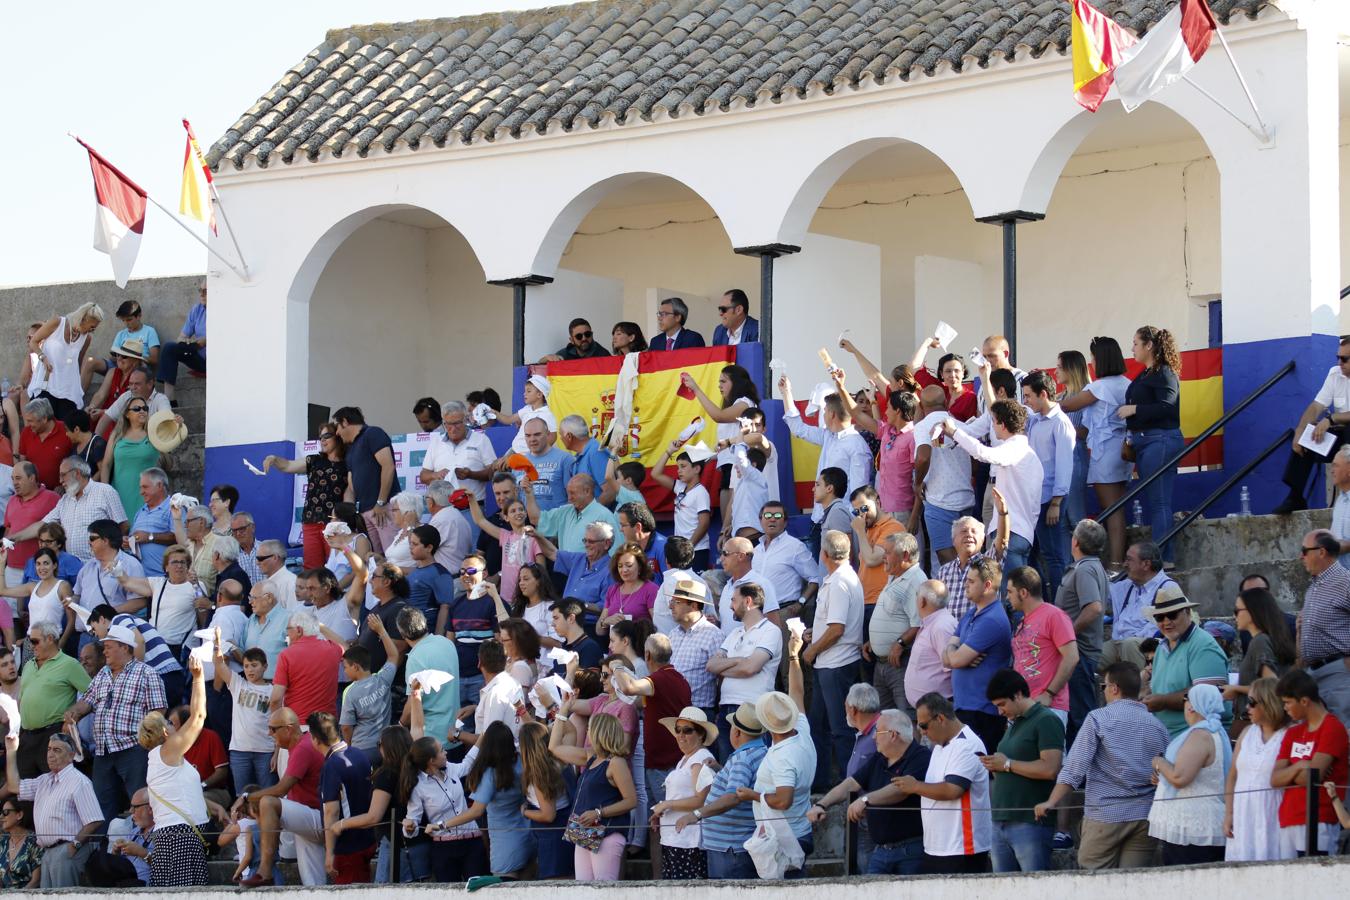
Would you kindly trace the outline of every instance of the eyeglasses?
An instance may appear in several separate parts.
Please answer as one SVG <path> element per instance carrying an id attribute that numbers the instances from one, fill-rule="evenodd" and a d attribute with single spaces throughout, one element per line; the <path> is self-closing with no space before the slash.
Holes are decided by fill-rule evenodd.
<path id="1" fill-rule="evenodd" d="M 583 539 L 583 543 L 588 544 L 592 544 L 596 545 L 605 543 L 607 539 L 584 537 Z"/>
<path id="2" fill-rule="evenodd" d="M 1300 555 L 1305 556 L 1309 553 L 1322 549 L 1320 546 L 1316 546 L 1312 547 L 1300 547 Z"/>
<path id="3" fill-rule="evenodd" d="M 1156 622 L 1160 623 L 1164 621 L 1172 621 L 1179 617 L 1186 610 L 1178 610 L 1156 615 L 1153 617 Z"/>
<path id="4" fill-rule="evenodd" d="M 148 406 L 134 406 L 129 408 L 128 412 L 137 413 L 143 413 L 148 411 Z"/>
<path id="5" fill-rule="evenodd" d="M 476 567 L 464 567 L 459 570 L 459 576 L 469 576 L 478 574 L 480 570 Z"/>
<path id="6" fill-rule="evenodd" d="M 245 532 L 254 527 L 252 523 L 245 525 L 230 528 L 231 533 L 236 534 L 240 534 Z"/>
<path id="7" fill-rule="evenodd" d="M 149 807 L 151 804 L 148 802 L 144 802 L 142 803 L 132 803 L 130 808 L 135 809 Z"/>
<path id="8" fill-rule="evenodd" d="M 658 318 L 670 317 L 675 315 L 675 313 L 671 311 L 659 310 L 656 314 Z"/>
<path id="9" fill-rule="evenodd" d="M 574 340 L 582 340 L 584 339 L 588 340 L 593 338 L 593 331 L 576 332 L 573 336 Z"/>
<path id="10" fill-rule="evenodd" d="M 333 433 L 322 433 L 318 436 L 320 441 L 333 439 L 336 435 Z"/>
<path id="11" fill-rule="evenodd" d="M 875 736 L 878 737 L 888 734 L 897 734 L 898 732 L 894 730 L 884 730 L 879 728 L 874 731 Z"/>
<path id="12" fill-rule="evenodd" d="M 1235 616 L 1248 610 L 1244 607 L 1239 607 L 1235 606 L 1233 610 L 1234 617 Z"/>
<path id="13" fill-rule="evenodd" d="M 734 307 L 730 306 L 717 306 L 719 313 L 727 313 Z"/>
<path id="14" fill-rule="evenodd" d="M 279 731 L 285 729 L 292 727 L 292 726 L 288 724 L 278 725 L 272 725 L 268 724 L 267 729 L 268 733 L 274 733 Z"/>
<path id="15" fill-rule="evenodd" d="M 674 730 L 677 735 L 694 735 L 701 734 L 701 730 L 695 727 L 686 727 L 676 726 Z"/>
<path id="16" fill-rule="evenodd" d="M 188 566 L 190 561 L 180 558 L 176 558 L 171 560 L 166 561 L 164 565 L 177 566 Z"/>
<path id="17" fill-rule="evenodd" d="M 781 512 L 765 512 L 761 514 L 761 518 L 770 521 L 780 520 L 785 518 L 785 513 Z"/>
<path id="18" fill-rule="evenodd" d="M 5 815 L 5 816 L 18 813 L 21 811 L 16 808 L 9 807 L 2 810 L 0 810 L 0 815 Z"/>

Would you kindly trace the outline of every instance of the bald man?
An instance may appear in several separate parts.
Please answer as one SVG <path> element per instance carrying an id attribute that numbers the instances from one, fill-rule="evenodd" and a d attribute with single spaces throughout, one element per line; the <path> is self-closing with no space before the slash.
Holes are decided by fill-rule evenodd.
<path id="1" fill-rule="evenodd" d="M 261 859 L 254 874 L 240 882 L 243 887 L 254 887 L 272 883 L 281 830 L 290 832 L 294 837 L 302 883 L 307 886 L 324 885 L 327 879 L 324 862 L 325 847 L 319 790 L 324 758 L 301 728 L 301 723 L 292 709 L 283 707 L 270 714 L 268 729 L 280 751 L 285 751 L 284 774 L 275 785 L 252 792 L 260 799 L 259 824 L 261 831 Z M 235 802 L 235 812 L 242 808 L 250 795 L 245 794 Z"/>
<path id="2" fill-rule="evenodd" d="M 754 546 L 746 537 L 732 537 L 723 544 L 721 562 L 728 577 L 719 598 L 718 619 L 724 636 L 728 636 L 741 625 L 735 618 L 732 606 L 736 588 L 745 583 L 758 584 L 764 591 L 764 603 L 761 612 L 776 625 L 780 625 L 779 603 L 772 581 L 758 572 L 752 572 Z"/>
<path id="3" fill-rule="evenodd" d="M 1028 373 L 1013 365 L 1010 356 L 1010 347 L 1006 338 L 1001 335 L 991 335 L 985 339 L 981 349 L 981 353 L 989 363 L 991 371 L 1003 369 L 1012 371 L 1016 380 L 1017 388 L 1013 399 L 1020 399 L 1022 383 Z M 976 392 L 979 413 L 985 413 L 987 401 L 982 390 L 977 388 Z"/>

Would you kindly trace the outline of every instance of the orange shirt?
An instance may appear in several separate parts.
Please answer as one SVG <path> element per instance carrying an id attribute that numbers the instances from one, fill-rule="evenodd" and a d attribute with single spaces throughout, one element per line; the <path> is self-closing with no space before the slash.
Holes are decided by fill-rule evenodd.
<path id="1" fill-rule="evenodd" d="M 874 566 L 863 565 L 860 559 L 858 571 L 859 578 L 864 591 L 865 605 L 873 605 L 888 581 L 889 577 L 883 561 Z M 875 549 L 881 549 L 886 536 L 906 530 L 902 523 L 892 517 L 888 517 L 867 529 L 867 541 Z"/>

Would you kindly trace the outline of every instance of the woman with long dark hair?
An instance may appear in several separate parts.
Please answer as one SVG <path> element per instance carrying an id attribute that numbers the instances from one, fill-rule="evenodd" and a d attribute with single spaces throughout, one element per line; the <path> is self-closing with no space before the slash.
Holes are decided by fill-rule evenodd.
<path id="1" fill-rule="evenodd" d="M 1248 634 L 1251 639 L 1239 667 L 1237 684 L 1226 685 L 1223 689 L 1224 700 L 1234 701 L 1234 723 L 1241 721 L 1252 684 L 1260 678 L 1279 678 L 1292 666 L 1297 655 L 1295 642 L 1284 614 L 1272 593 L 1265 588 L 1250 588 L 1240 593 L 1233 610 L 1236 629 Z"/>
<path id="2" fill-rule="evenodd" d="M 716 402 L 705 393 L 692 376 L 686 373 L 681 374 L 682 385 L 693 392 L 707 414 L 717 425 L 716 434 L 718 442 L 739 436 L 742 430 L 739 420 L 748 409 L 758 407 L 760 401 L 758 391 L 748 371 L 740 365 L 732 364 L 724 367 L 719 376 L 718 386 L 720 397 Z M 730 508 L 732 467 L 736 456 L 734 449 L 729 448 L 718 451 L 717 464 L 720 475 L 720 488 L 719 509 L 727 512 Z"/>
<path id="3" fill-rule="evenodd" d="M 518 618 L 508 618 L 498 624 L 501 643 L 507 657 L 507 672 L 521 687 L 527 694 L 534 685 L 541 673 L 546 674 L 540 661 L 541 651 L 539 636 L 530 623 Z"/>
<path id="4" fill-rule="evenodd" d="M 490 843 L 490 867 L 492 875 L 515 880 L 534 858 L 536 846 L 529 824 L 521 812 L 523 801 L 521 762 L 510 730 L 502 721 L 492 721 L 474 745 L 478 752 L 465 780 L 471 792 L 469 809 L 446 822 L 447 828 L 476 820 L 486 813 Z"/>
<path id="5" fill-rule="evenodd" d="M 391 725 L 382 730 L 378 744 L 379 756 L 378 765 L 371 774 L 372 790 L 370 803 L 366 813 L 341 819 L 332 828 L 336 836 L 348 829 L 377 828 L 381 836 L 377 852 L 375 883 L 390 883 L 392 878 L 392 861 L 397 854 L 400 864 L 400 882 L 413 881 L 413 869 L 409 857 L 409 846 L 427 842 L 422 834 L 410 839 L 404 837 L 402 829 L 394 829 L 394 843 L 390 842 L 390 831 L 387 826 L 390 820 L 400 822 L 408 816 L 406 802 L 401 799 L 399 781 L 404 760 L 408 758 L 413 742 L 409 729 L 399 725 Z"/>
<path id="6" fill-rule="evenodd" d="M 474 820 L 478 816 L 464 817 L 468 805 L 461 781 L 471 768 L 472 754 L 462 763 L 448 763 L 443 746 L 436 738 L 425 736 L 412 742 L 402 766 L 399 781 L 399 797 L 406 810 L 402 823 L 403 836 L 410 839 L 424 833 L 430 837 L 430 842 L 408 847 L 415 879 L 421 881 L 462 882 L 473 876 L 487 873 L 487 862 L 482 834 Z"/>
<path id="7" fill-rule="evenodd" d="M 1061 402 L 1061 407 L 1070 415 L 1082 411 L 1082 427 L 1086 429 L 1085 445 L 1088 455 L 1087 484 L 1092 486 L 1102 510 L 1114 503 L 1124 495 L 1132 466 L 1121 455 L 1126 433 L 1125 422 L 1115 413 L 1124 402 L 1129 385 L 1124 358 L 1118 343 L 1111 337 L 1095 337 L 1089 345 L 1096 377 L 1077 391 L 1070 391 Z M 1109 569 L 1118 571 L 1122 568 L 1126 536 L 1126 516 L 1122 510 L 1104 522 L 1108 533 L 1108 551 L 1106 561 Z"/>
<path id="8" fill-rule="evenodd" d="M 337 424 L 328 421 L 319 428 L 319 452 L 294 460 L 270 453 L 262 459 L 262 467 L 264 474 L 273 468 L 289 474 L 306 476 L 307 487 L 302 514 L 302 538 L 304 568 L 311 569 L 322 567 L 330 551 L 323 537 L 323 531 L 338 504 L 342 503 L 348 477 L 345 459 L 345 445 L 338 433 Z"/>
<path id="9" fill-rule="evenodd" d="M 1123 419 L 1130 433 L 1129 439 L 1134 452 L 1140 479 L 1145 479 L 1157 472 L 1163 472 L 1144 490 L 1153 543 L 1160 543 L 1165 567 L 1174 568 L 1174 556 L 1170 542 L 1162 544 L 1162 537 L 1172 528 L 1172 504 L 1175 465 L 1163 466 L 1185 445 L 1180 428 L 1179 379 L 1181 364 L 1177 344 L 1169 330 L 1144 325 L 1135 332 L 1132 349 L 1135 360 L 1144 366 L 1144 371 L 1131 382 L 1126 392 L 1125 403 L 1117 409 L 1117 416 Z"/>

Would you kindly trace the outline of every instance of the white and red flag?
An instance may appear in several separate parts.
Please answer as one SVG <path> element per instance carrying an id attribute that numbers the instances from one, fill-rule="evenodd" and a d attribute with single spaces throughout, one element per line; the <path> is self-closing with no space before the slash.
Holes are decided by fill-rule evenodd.
<path id="1" fill-rule="evenodd" d="M 1122 57 L 1114 71 L 1114 82 L 1123 106 L 1128 111 L 1132 111 L 1182 77 L 1196 64 L 1209 47 L 1218 26 L 1205 0 L 1182 0 L 1171 11 L 1154 25 L 1143 38 L 1123 51 Z"/>
<path id="2" fill-rule="evenodd" d="M 107 161 L 82 140 L 75 138 L 89 153 L 97 201 L 94 242 L 94 248 L 110 255 L 116 284 L 121 288 L 125 288 L 137 255 L 143 230 L 147 205 L 147 193 Z"/>

